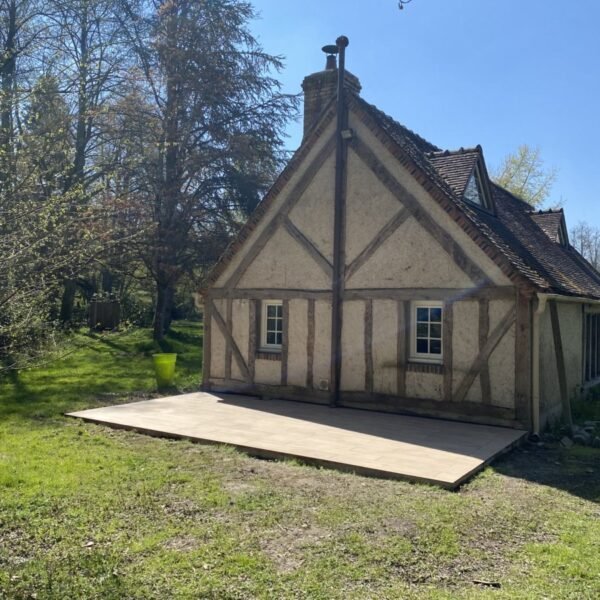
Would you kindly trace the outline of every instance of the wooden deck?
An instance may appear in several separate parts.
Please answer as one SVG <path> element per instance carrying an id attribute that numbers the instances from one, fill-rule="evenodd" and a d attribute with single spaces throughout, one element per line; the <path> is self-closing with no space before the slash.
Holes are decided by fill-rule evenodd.
<path id="1" fill-rule="evenodd" d="M 184 438 L 204 443 L 220 443 L 232 445 L 253 455 L 273 458 L 292 457 L 303 461 L 362 474 L 437 484 L 446 488 L 455 488 L 493 459 L 516 444 L 527 433 L 520 430 L 342 408 L 337 408 L 280 400 L 268 400 L 238 395 L 219 395 L 200 392 L 70 413 L 68 414 L 86 421 L 166 437 Z"/>

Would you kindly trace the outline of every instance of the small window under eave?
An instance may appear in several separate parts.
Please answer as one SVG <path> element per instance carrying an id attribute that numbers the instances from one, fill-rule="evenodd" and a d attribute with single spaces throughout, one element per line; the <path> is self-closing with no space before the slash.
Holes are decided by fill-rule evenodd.
<path id="1" fill-rule="evenodd" d="M 482 181 L 479 166 L 477 165 L 473 171 L 469 179 L 463 196 L 464 200 L 470 203 L 484 208 L 488 210 L 492 210 L 492 206 Z"/>

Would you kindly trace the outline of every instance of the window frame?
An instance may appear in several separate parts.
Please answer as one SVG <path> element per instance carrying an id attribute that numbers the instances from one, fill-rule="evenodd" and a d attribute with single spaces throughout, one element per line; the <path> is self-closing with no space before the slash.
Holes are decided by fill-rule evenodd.
<path id="1" fill-rule="evenodd" d="M 476 163 L 467 181 L 467 184 L 464 191 L 463 190 L 462 198 L 468 205 L 484 211 L 493 215 L 495 215 L 495 207 L 488 181 L 487 172 L 480 158 Z M 481 203 L 473 202 L 466 198 L 466 192 L 471 178 L 473 178 L 480 197 Z"/>
<path id="2" fill-rule="evenodd" d="M 411 302 L 410 346 L 410 361 L 414 362 L 443 365 L 443 347 L 444 333 L 443 329 L 444 311 L 444 303 L 441 301 L 435 301 L 421 300 Z M 417 313 L 419 308 L 435 308 L 441 310 L 440 327 L 440 353 L 423 353 L 417 351 L 417 332 L 418 326 Z M 427 340 L 438 339 L 429 337 L 429 330 Z"/>
<path id="3" fill-rule="evenodd" d="M 283 330 L 285 326 L 283 314 L 283 300 L 270 299 L 261 301 L 260 337 L 260 343 L 259 350 L 261 351 L 273 353 L 281 353 L 283 344 Z M 268 319 L 267 315 L 269 306 L 275 306 L 279 308 L 280 314 L 282 316 L 276 318 L 281 320 L 281 332 L 282 344 L 268 344 L 267 339 L 268 334 L 267 323 Z"/>

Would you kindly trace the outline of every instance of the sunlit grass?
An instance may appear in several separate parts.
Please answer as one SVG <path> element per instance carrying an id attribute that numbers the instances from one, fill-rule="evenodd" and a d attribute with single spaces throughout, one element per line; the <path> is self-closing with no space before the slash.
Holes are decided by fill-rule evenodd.
<path id="1" fill-rule="evenodd" d="M 101 335 L 78 334 L 49 363 L 0 382 L 0 599 L 174 598 L 597 598 L 600 578 L 600 451 L 593 449 L 525 448 L 504 459 L 455 493 L 427 486 L 373 479 L 304 466 L 293 461 L 275 462 L 252 459 L 230 448 L 160 439 L 88 424 L 62 416 L 64 412 L 157 395 L 150 355 L 158 349 L 179 353 L 174 393 L 199 389 L 201 367 L 201 338 L 198 323 L 179 323 L 160 349 L 152 342 L 148 329 Z"/>

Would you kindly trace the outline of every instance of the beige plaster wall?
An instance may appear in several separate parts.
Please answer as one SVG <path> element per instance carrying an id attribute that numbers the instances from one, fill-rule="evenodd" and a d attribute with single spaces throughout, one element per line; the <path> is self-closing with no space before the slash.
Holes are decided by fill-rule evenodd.
<path id="1" fill-rule="evenodd" d="M 232 301 L 232 319 L 233 337 L 246 363 L 248 362 L 249 333 L 250 303 L 248 300 L 243 300 L 237 299 Z M 240 370 L 234 357 L 232 357 L 232 378 L 244 382 L 244 378 Z"/>
<path id="2" fill-rule="evenodd" d="M 375 392 L 392 395 L 397 394 L 397 368 L 398 310 L 396 301 L 388 300 L 374 300 L 373 305 L 373 386 Z"/>
<path id="3" fill-rule="evenodd" d="M 334 205 L 335 156 L 331 155 L 323 165 L 299 201 L 291 211 L 289 217 L 293 224 L 304 233 L 307 238 L 311 240 L 323 255 L 331 262 L 333 261 L 333 235 Z"/>
<path id="4" fill-rule="evenodd" d="M 452 237 L 472 260 L 483 269 L 493 282 L 499 285 L 511 285 L 511 281 L 507 278 L 491 259 L 489 259 L 471 239 L 447 214 L 418 182 L 414 178 L 385 148 L 351 111 L 349 118 L 349 125 L 364 142 L 368 144 L 380 160 L 405 188 L 409 192 L 417 199 L 423 208 L 437 223 L 443 226 Z"/>
<path id="5" fill-rule="evenodd" d="M 331 280 L 307 252 L 281 225 L 273 235 L 246 271 L 238 285 L 239 288 L 325 289 L 331 288 Z"/>
<path id="6" fill-rule="evenodd" d="M 288 338 L 288 384 L 302 387 L 306 386 L 307 368 L 307 345 L 308 323 L 307 312 L 308 314 L 308 300 L 297 299 L 289 301 L 289 308 L 290 320 L 288 329 L 289 333 Z"/>
<path id="7" fill-rule="evenodd" d="M 255 382 L 259 384 L 272 385 L 281 385 L 281 361 L 259 359 L 257 358 L 255 362 Z"/>
<path id="8" fill-rule="evenodd" d="M 410 217 L 380 246 L 370 258 L 347 282 L 347 288 L 409 287 L 430 288 L 438 288 L 473 287 L 473 282 L 454 262 L 438 243 L 414 218 Z M 348 220 L 354 220 L 354 217 L 349 215 Z"/>
<path id="9" fill-rule="evenodd" d="M 315 301 L 315 335 L 314 358 L 314 386 L 319 389 L 330 383 L 331 329 L 331 315 L 332 305 L 330 301 L 322 300 Z"/>
<path id="10" fill-rule="evenodd" d="M 211 378 L 225 378 L 225 352 L 226 344 L 225 339 L 220 330 L 214 317 L 211 320 L 211 359 L 210 372 Z M 214 301 L 215 307 L 219 312 L 225 321 L 226 315 L 226 301 L 218 299 Z"/>
<path id="11" fill-rule="evenodd" d="M 515 408 L 515 326 L 513 325 L 500 342 L 490 357 L 489 362 L 490 383 L 492 392 L 491 403 L 493 405 L 508 408 Z"/>
<path id="12" fill-rule="evenodd" d="M 442 400 L 443 396 L 443 375 L 432 373 L 425 373 L 408 371 L 406 375 L 406 387 L 407 397 L 428 399 L 437 400 Z"/>
<path id="13" fill-rule="evenodd" d="M 340 387 L 341 391 L 363 391 L 365 387 L 365 363 L 364 330 L 365 305 L 364 301 L 350 301 L 343 303 L 342 353 L 343 359 Z"/>
<path id="14" fill-rule="evenodd" d="M 479 352 L 479 308 L 477 300 L 466 300 L 453 303 L 453 341 L 452 345 L 453 361 L 453 391 L 457 388 L 470 369 Z M 480 378 L 476 377 L 465 398 L 465 401 L 478 402 L 482 401 Z"/>
<path id="15" fill-rule="evenodd" d="M 223 287 L 224 285 L 243 259 L 247 252 L 276 215 L 281 207 L 285 202 L 303 174 L 303 169 L 299 168 L 291 177 L 281 192 L 273 202 L 270 209 L 261 221 L 251 233 L 245 241 L 243 246 L 232 259 L 215 283 L 214 287 Z M 332 122 L 311 150 L 303 164 L 308 166 L 326 144 L 330 137 L 335 132 L 335 122 Z M 325 160 L 324 164 L 325 168 L 330 169 L 330 162 Z"/>
<path id="16" fill-rule="evenodd" d="M 550 309 L 548 306 L 540 318 L 540 397 L 541 419 L 542 425 L 548 424 L 561 417 L 562 409 L 559 383 L 556 365 L 556 360 L 550 313 Z M 573 303 L 557 303 L 567 378 L 567 388 L 570 399 L 574 397 L 579 393 L 579 387 L 582 382 L 583 322 L 581 304 Z"/>
<path id="17" fill-rule="evenodd" d="M 394 198 L 357 156 L 351 149 L 348 154 L 348 170 L 346 224 L 346 261 L 348 265 L 357 256 L 387 223 L 403 206 Z"/>

